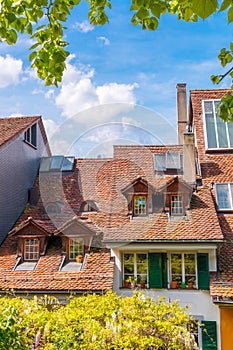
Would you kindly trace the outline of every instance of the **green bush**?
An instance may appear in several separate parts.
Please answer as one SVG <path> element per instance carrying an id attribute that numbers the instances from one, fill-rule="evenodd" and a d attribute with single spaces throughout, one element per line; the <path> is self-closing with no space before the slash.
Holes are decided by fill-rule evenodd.
<path id="1" fill-rule="evenodd" d="M 4 297 L 0 298 L 0 350 L 27 350 L 37 350 L 41 349 L 50 350 L 86 349 L 95 350 L 113 350 L 118 349 L 131 350 L 136 349 L 147 350 L 158 349 L 162 350 L 187 349 L 197 349 L 194 339 L 190 331 L 190 326 L 193 321 L 186 308 L 181 308 L 177 302 L 168 302 L 164 299 L 160 299 L 157 303 L 140 293 L 135 293 L 133 297 L 120 297 L 111 291 L 103 295 L 87 295 L 79 297 L 72 297 L 67 305 L 59 305 L 57 301 L 46 296 L 41 299 L 35 298 L 31 300 L 24 298 Z"/>

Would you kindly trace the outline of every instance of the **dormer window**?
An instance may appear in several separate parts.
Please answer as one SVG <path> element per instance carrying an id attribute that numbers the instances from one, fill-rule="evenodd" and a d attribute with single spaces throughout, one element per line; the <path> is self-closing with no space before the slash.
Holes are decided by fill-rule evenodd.
<path id="1" fill-rule="evenodd" d="M 80 209 L 81 212 L 87 212 L 98 211 L 98 209 L 97 205 L 94 201 L 88 200 L 84 202 L 83 202 Z"/>
<path id="2" fill-rule="evenodd" d="M 83 238 L 70 238 L 69 241 L 69 260 L 75 260 L 77 256 L 78 257 L 83 257 L 84 253 L 84 245 Z"/>
<path id="3" fill-rule="evenodd" d="M 217 205 L 219 210 L 233 210 L 233 184 L 228 184 L 224 183 L 226 184 L 216 184 L 217 201 Z"/>
<path id="4" fill-rule="evenodd" d="M 25 131 L 24 136 L 24 140 L 35 147 L 37 147 L 37 124 L 35 124 L 33 125 Z"/>
<path id="5" fill-rule="evenodd" d="M 178 216 L 183 215 L 184 211 L 183 206 L 183 199 L 182 195 L 171 195 L 171 205 L 170 203 L 171 216 Z"/>
<path id="6" fill-rule="evenodd" d="M 24 260 L 27 261 L 35 261 L 39 259 L 39 239 L 25 239 L 24 242 Z"/>
<path id="7" fill-rule="evenodd" d="M 134 195 L 133 200 L 133 212 L 134 216 L 146 216 L 147 214 L 147 196 L 145 195 Z"/>
<path id="8" fill-rule="evenodd" d="M 221 101 L 215 100 L 204 101 L 203 105 L 205 119 L 206 139 L 207 149 L 222 149 L 233 148 L 233 124 L 228 122 L 224 122 L 218 115 L 218 107 Z"/>

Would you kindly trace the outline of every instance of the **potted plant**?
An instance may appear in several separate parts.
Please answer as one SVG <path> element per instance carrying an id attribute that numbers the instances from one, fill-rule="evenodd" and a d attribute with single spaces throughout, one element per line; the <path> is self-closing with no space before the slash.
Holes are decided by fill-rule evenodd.
<path id="1" fill-rule="evenodd" d="M 124 280 L 124 286 L 125 288 L 129 288 L 131 283 L 131 277 L 128 277 L 128 278 Z"/>
<path id="2" fill-rule="evenodd" d="M 77 257 L 76 255 L 76 262 L 78 263 L 82 263 L 83 261 L 83 256 L 82 255 L 78 255 Z"/>
<path id="3" fill-rule="evenodd" d="M 171 287 L 172 289 L 176 289 L 178 285 L 178 282 L 176 280 L 172 280 L 171 283 Z"/>
<path id="4" fill-rule="evenodd" d="M 137 282 L 140 286 L 141 289 L 145 289 L 146 285 L 145 279 L 140 276 L 138 276 Z"/>
<path id="5" fill-rule="evenodd" d="M 136 279 L 132 279 L 131 282 L 131 288 L 134 289 L 136 288 L 137 284 L 137 280 Z"/>
<path id="6" fill-rule="evenodd" d="M 188 289 L 193 289 L 194 277 L 192 277 L 188 279 L 188 285 L 187 283 Z"/>

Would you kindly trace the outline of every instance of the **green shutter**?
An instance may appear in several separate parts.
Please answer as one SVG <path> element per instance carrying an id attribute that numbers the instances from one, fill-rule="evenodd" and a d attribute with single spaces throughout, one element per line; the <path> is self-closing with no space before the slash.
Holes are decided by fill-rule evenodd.
<path id="1" fill-rule="evenodd" d="M 201 322 L 202 326 L 202 349 L 205 350 L 209 350 L 209 349 L 213 350 L 217 350 L 217 336 L 216 321 L 203 321 Z"/>
<path id="2" fill-rule="evenodd" d="M 208 253 L 198 253 L 197 255 L 197 259 L 198 277 L 198 288 L 201 289 L 205 290 L 209 290 L 209 266 L 208 257 Z"/>
<path id="3" fill-rule="evenodd" d="M 149 288 L 167 288 L 167 254 L 165 253 L 149 253 L 148 256 L 149 276 Z"/>
<path id="4" fill-rule="evenodd" d="M 167 253 L 162 253 L 162 287 L 164 288 L 168 288 L 168 284 L 167 267 Z"/>

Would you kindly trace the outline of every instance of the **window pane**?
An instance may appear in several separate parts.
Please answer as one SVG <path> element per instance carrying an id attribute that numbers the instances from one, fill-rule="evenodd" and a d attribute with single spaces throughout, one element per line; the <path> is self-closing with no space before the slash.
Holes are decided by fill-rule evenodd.
<path id="1" fill-rule="evenodd" d="M 24 259 L 27 260 L 38 260 L 39 256 L 39 240 L 37 239 L 26 239 L 24 243 Z"/>
<path id="2" fill-rule="evenodd" d="M 230 147 L 233 148 L 233 124 L 232 122 L 228 122 L 227 124 L 228 128 L 229 138 L 230 143 Z"/>
<path id="3" fill-rule="evenodd" d="M 186 285 L 188 282 L 192 282 L 194 284 L 196 284 L 196 269 L 195 254 L 184 254 L 184 258 L 185 272 L 185 279 Z"/>
<path id="4" fill-rule="evenodd" d="M 77 256 L 82 255 L 83 255 L 83 240 L 82 238 L 79 238 L 75 239 L 70 239 L 69 242 L 69 259 L 75 259 Z"/>
<path id="5" fill-rule="evenodd" d="M 37 142 L 37 124 L 34 124 L 31 128 L 31 144 L 35 146 L 36 148 Z"/>
<path id="6" fill-rule="evenodd" d="M 40 171 L 49 171 L 51 159 L 51 157 L 45 157 L 47 158 L 42 158 L 41 160 L 40 167 Z"/>
<path id="7" fill-rule="evenodd" d="M 63 156 L 53 156 L 51 161 L 50 168 L 51 169 L 61 169 L 62 162 L 63 160 Z"/>
<path id="8" fill-rule="evenodd" d="M 166 169 L 166 158 L 165 154 L 154 154 L 154 166 L 155 170 L 160 171 L 165 171 Z"/>
<path id="9" fill-rule="evenodd" d="M 169 153 L 169 151 L 166 155 L 166 167 L 169 169 L 179 169 L 181 168 L 180 153 Z"/>
<path id="10" fill-rule="evenodd" d="M 215 125 L 214 118 L 213 114 L 206 114 L 205 116 L 206 126 L 207 136 L 208 148 L 217 148 L 217 142 L 216 138 Z"/>
<path id="11" fill-rule="evenodd" d="M 141 216 L 146 215 L 146 196 L 134 196 L 134 215 L 137 216 Z"/>
<path id="12" fill-rule="evenodd" d="M 182 255 L 180 254 L 171 254 L 171 278 L 172 280 L 181 282 L 182 280 Z"/>
<path id="13" fill-rule="evenodd" d="M 205 101 L 204 104 L 204 108 L 205 114 L 213 114 L 213 105 L 212 101 Z"/>
<path id="14" fill-rule="evenodd" d="M 172 196 L 171 201 L 171 214 L 174 215 L 182 215 L 183 213 L 183 207 L 182 196 L 178 195 L 174 195 L 176 196 Z"/>
<path id="15" fill-rule="evenodd" d="M 127 280 L 133 281 L 134 279 L 134 254 L 132 253 L 124 253 L 123 257 L 124 267 L 124 279 Z"/>
<path id="16" fill-rule="evenodd" d="M 226 128 L 226 123 L 219 117 L 216 118 L 217 123 L 217 127 L 218 137 L 219 148 L 228 148 L 228 144 Z"/>
<path id="17" fill-rule="evenodd" d="M 64 157 L 63 163 L 62 166 L 62 171 L 69 171 L 73 170 L 73 168 L 75 157 Z"/>
<path id="18" fill-rule="evenodd" d="M 221 209 L 230 209 L 231 207 L 230 196 L 228 186 L 228 184 L 217 184 L 216 186 L 217 196 L 218 208 Z"/>

